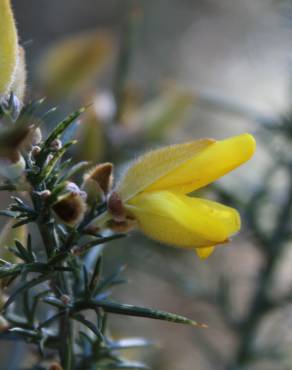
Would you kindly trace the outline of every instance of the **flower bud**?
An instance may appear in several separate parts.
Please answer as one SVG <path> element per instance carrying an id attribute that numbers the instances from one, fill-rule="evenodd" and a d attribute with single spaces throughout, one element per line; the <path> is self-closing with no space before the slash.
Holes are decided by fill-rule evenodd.
<path id="1" fill-rule="evenodd" d="M 38 146 L 33 146 L 32 150 L 31 151 L 31 155 L 33 159 L 36 159 L 40 153 L 41 152 L 41 148 Z"/>
<path id="2" fill-rule="evenodd" d="M 90 204 L 97 201 L 104 201 L 105 197 L 112 188 L 113 178 L 112 171 L 113 173 L 113 165 L 110 163 L 104 163 L 96 166 L 87 173 L 84 176 L 82 187 L 86 192 L 88 197 L 88 203 Z"/>
<path id="3" fill-rule="evenodd" d="M 55 139 L 55 141 L 54 139 L 50 145 L 51 149 L 54 149 L 52 150 L 57 151 L 62 148 L 62 143 L 60 139 Z"/>
<path id="4" fill-rule="evenodd" d="M 76 184 L 69 182 L 65 189 L 66 193 L 58 198 L 57 202 L 54 203 L 53 208 L 54 211 L 60 220 L 65 224 L 70 226 L 74 226 L 80 223 L 85 215 L 86 209 L 86 193 L 80 190 Z"/>
<path id="5" fill-rule="evenodd" d="M 4 99 L 2 99 L 1 106 L 3 112 L 8 116 L 15 122 L 17 119 L 23 106 L 22 103 L 16 95 L 12 92 L 11 94 Z"/>

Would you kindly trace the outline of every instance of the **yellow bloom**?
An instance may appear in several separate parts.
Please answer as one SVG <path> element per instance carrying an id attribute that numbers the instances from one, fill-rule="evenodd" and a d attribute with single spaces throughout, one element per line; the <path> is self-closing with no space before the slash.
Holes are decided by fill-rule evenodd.
<path id="1" fill-rule="evenodd" d="M 0 72 L 0 98 L 2 94 L 3 95 L 8 94 L 13 83 L 14 75 L 16 71 L 17 67 L 18 53 L 18 40 L 17 33 L 13 16 L 10 3 L 10 0 L 0 0 Z"/>
<path id="2" fill-rule="evenodd" d="M 216 245 L 228 242 L 229 238 L 240 230 L 240 216 L 235 209 L 222 205 L 216 202 L 192 197 L 186 195 L 209 184 L 249 160 L 255 151 L 255 140 L 250 134 L 244 134 L 221 141 L 205 139 L 167 147 L 153 151 L 139 158 L 126 172 L 116 190 L 126 210 L 128 216 L 136 220 L 140 229 L 151 238 L 170 245 L 195 249 L 201 258 L 209 257 Z"/>

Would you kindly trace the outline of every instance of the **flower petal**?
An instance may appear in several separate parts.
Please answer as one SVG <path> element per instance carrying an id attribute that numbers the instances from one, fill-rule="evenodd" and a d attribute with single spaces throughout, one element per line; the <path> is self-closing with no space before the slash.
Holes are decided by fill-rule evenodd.
<path id="1" fill-rule="evenodd" d="M 0 0 L 0 72 L 0 96 L 9 93 L 10 88 L 12 84 L 15 71 L 17 65 L 18 51 L 18 38 L 12 11 L 11 9 L 10 0 Z"/>
<path id="2" fill-rule="evenodd" d="M 207 259 L 213 252 L 215 248 L 216 247 L 212 246 L 210 247 L 200 248 L 196 248 L 196 252 L 197 254 L 200 258 L 201 259 Z"/>
<path id="3" fill-rule="evenodd" d="M 149 188 L 153 183 L 157 183 L 161 177 L 173 172 L 196 155 L 215 143 L 215 141 L 211 139 L 203 139 L 187 143 L 164 147 L 150 152 L 140 157 L 131 165 L 118 185 L 116 189 L 123 201 L 125 202 L 146 188 Z"/>
<path id="4" fill-rule="evenodd" d="M 243 134 L 238 136 L 232 137 L 222 141 L 218 141 L 213 144 L 208 146 L 189 157 L 190 159 L 159 179 L 143 190 L 144 191 L 168 190 L 185 194 L 189 193 L 206 185 L 214 181 L 237 167 L 251 158 L 255 150 L 255 141 L 252 135 L 248 134 Z"/>
<path id="5" fill-rule="evenodd" d="M 184 195 L 167 191 L 158 191 L 156 192 L 144 192 L 136 196 L 128 202 L 126 207 L 131 215 L 137 220 L 141 230 L 149 237 L 167 244 L 182 247 L 192 248 L 201 247 L 208 247 L 228 241 L 228 238 L 240 229 L 240 216 L 236 210 L 212 201 L 189 197 Z"/>

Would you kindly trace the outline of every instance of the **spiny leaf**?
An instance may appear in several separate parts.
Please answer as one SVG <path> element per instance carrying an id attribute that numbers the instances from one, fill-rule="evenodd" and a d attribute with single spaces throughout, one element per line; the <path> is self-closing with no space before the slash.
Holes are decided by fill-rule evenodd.
<path id="1" fill-rule="evenodd" d="M 50 134 L 45 141 L 43 145 L 43 148 L 49 147 L 49 146 L 55 139 L 59 138 L 70 125 L 85 111 L 85 108 L 82 108 L 78 110 L 69 115 L 61 122 L 56 126 Z"/>
<path id="2" fill-rule="evenodd" d="M 84 253 L 90 249 L 94 247 L 111 241 L 122 238 L 127 237 L 127 234 L 115 234 L 108 237 L 104 237 L 93 240 L 79 247 L 79 251 L 81 254 Z"/>
<path id="3" fill-rule="evenodd" d="M 9 264 L 5 264 L 7 265 L 2 265 L 0 268 L 0 279 L 8 277 L 16 277 L 21 271 L 21 265 Z"/>
<path id="4" fill-rule="evenodd" d="M 101 307 L 105 312 L 124 315 L 141 317 L 167 321 L 175 323 L 186 324 L 194 326 L 203 327 L 208 327 L 204 324 L 197 323 L 197 322 L 182 316 L 175 314 L 159 310 L 131 305 L 117 303 L 105 300 L 101 301 L 96 300 L 92 302 L 98 307 Z"/>
<path id="5" fill-rule="evenodd" d="M 25 225 L 34 221 L 35 221 L 35 217 L 29 217 L 31 218 L 26 218 L 18 222 L 13 225 L 13 228 L 17 228 L 21 226 Z"/>
<path id="6" fill-rule="evenodd" d="M 39 174 L 38 179 L 39 181 L 43 181 L 47 179 L 50 175 L 54 169 L 57 163 L 66 152 L 68 148 L 72 145 L 76 143 L 76 141 L 73 141 L 66 143 L 62 148 L 55 153 L 54 153 L 53 157 L 50 161 L 43 169 L 41 173 Z"/>
<path id="7" fill-rule="evenodd" d="M 66 306 L 63 301 L 57 298 L 52 296 L 48 296 L 43 299 L 44 302 L 53 306 L 60 309 L 60 308 L 65 310 Z"/>
<path id="8" fill-rule="evenodd" d="M 50 279 L 51 278 L 51 274 L 45 274 L 26 282 L 21 285 L 14 291 L 6 302 L 3 308 L 4 312 L 10 304 L 16 299 L 19 294 L 24 292 Z"/>
<path id="9" fill-rule="evenodd" d="M 41 339 L 41 333 L 37 331 L 33 330 L 26 329 L 18 327 L 15 327 L 10 329 L 10 332 L 21 335 L 29 339 L 34 339 L 38 340 Z"/>
<path id="10" fill-rule="evenodd" d="M 31 235 L 29 234 L 28 233 L 27 240 L 27 252 L 30 258 L 31 262 L 36 262 L 36 257 L 32 249 Z"/>
<path id="11" fill-rule="evenodd" d="M 28 251 L 22 244 L 20 241 L 16 240 L 15 241 L 15 245 L 18 251 L 20 256 L 21 256 L 21 259 L 28 263 L 34 262 L 34 259 Z"/>
<path id="12" fill-rule="evenodd" d="M 16 217 L 18 213 L 13 211 L 7 210 L 1 210 L 0 212 L 0 216 L 11 217 L 9 218 L 14 218 Z"/>
<path id="13" fill-rule="evenodd" d="M 80 314 L 76 314 L 72 316 L 75 320 L 80 322 L 81 323 L 93 332 L 97 337 L 98 338 L 102 341 L 104 341 L 103 335 L 102 334 L 98 328 L 91 322 L 84 317 L 84 316 Z"/>
<path id="14" fill-rule="evenodd" d="M 102 256 L 98 256 L 91 278 L 89 286 L 89 289 L 90 291 L 94 291 L 99 281 L 101 273 L 102 267 Z"/>

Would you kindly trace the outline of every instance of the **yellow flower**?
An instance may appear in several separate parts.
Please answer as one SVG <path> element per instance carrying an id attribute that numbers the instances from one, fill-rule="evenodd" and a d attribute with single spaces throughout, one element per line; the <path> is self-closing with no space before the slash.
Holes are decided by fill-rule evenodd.
<path id="1" fill-rule="evenodd" d="M 0 0 L 0 72 L 0 96 L 3 95 L 8 94 L 13 83 L 13 78 L 16 71 L 17 66 L 18 52 L 18 40 L 17 33 L 13 16 L 10 3 L 10 0 Z"/>
<path id="2" fill-rule="evenodd" d="M 255 151 L 255 139 L 247 133 L 221 141 L 217 141 L 210 139 L 205 139 L 167 147 L 153 151 L 139 158 L 126 172 L 116 189 L 118 195 L 124 206 L 127 216 L 136 220 L 140 229 L 151 238 L 170 245 L 194 249 L 202 259 L 209 256 L 216 245 L 226 243 L 232 235 L 240 230 L 240 216 L 235 209 L 222 205 L 216 202 L 192 197 L 186 195 L 209 184 L 249 160 Z"/>

